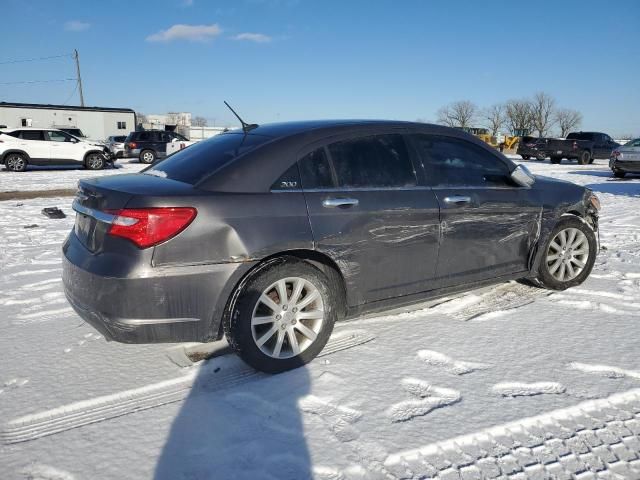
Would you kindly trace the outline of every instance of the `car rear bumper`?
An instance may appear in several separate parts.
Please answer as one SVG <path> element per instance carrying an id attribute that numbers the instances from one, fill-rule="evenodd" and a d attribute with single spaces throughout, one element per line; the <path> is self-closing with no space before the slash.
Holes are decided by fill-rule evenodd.
<path id="1" fill-rule="evenodd" d="M 63 258 L 63 285 L 69 303 L 80 316 L 108 339 L 126 343 L 158 343 L 169 342 L 206 341 L 217 338 L 221 318 L 228 296 L 239 279 L 253 264 L 252 262 L 189 266 L 153 268 L 139 276 L 123 278 L 96 274 L 90 272 L 95 256 L 86 250 L 72 232 L 65 243 Z"/>
<path id="2" fill-rule="evenodd" d="M 609 166 L 613 171 L 616 171 L 628 173 L 640 173 L 640 161 L 633 160 L 627 161 L 623 161 L 612 159 L 610 159 Z"/>

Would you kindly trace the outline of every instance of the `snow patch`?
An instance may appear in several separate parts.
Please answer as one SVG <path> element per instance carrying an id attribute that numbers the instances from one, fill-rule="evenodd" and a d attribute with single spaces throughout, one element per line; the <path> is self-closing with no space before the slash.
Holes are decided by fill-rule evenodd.
<path id="1" fill-rule="evenodd" d="M 640 380 L 640 371 L 628 370 L 617 367 L 604 365 L 590 364 L 577 362 L 573 362 L 567 365 L 569 369 L 602 376 L 609 378 L 624 378 L 626 377 Z"/>
<path id="2" fill-rule="evenodd" d="M 419 359 L 432 366 L 441 367 L 454 374 L 461 375 L 471 373 L 477 370 L 484 370 L 491 367 L 489 364 L 456 360 L 442 353 L 430 350 L 420 350 L 416 353 Z"/>
<path id="3" fill-rule="evenodd" d="M 21 472 L 25 477 L 25 480 L 73 480 L 76 478 L 69 473 L 47 465 L 34 465 L 29 467 L 24 468 Z"/>
<path id="4" fill-rule="evenodd" d="M 299 399 L 298 403 L 301 411 L 318 416 L 326 425 L 338 440 L 342 442 L 349 442 L 357 439 L 360 434 L 352 425 L 361 418 L 362 412 L 348 407 L 335 404 L 328 400 L 312 395 L 308 395 Z"/>
<path id="5" fill-rule="evenodd" d="M 400 422 L 409 420 L 418 416 L 423 416 L 435 409 L 447 406 L 455 403 L 461 400 L 461 395 L 459 391 L 448 388 L 434 386 L 423 380 L 411 378 L 406 378 L 401 381 L 404 390 L 411 395 L 419 399 L 409 400 L 400 402 L 393 405 L 387 410 L 387 414 L 393 423 Z"/>
<path id="6" fill-rule="evenodd" d="M 510 382 L 496 383 L 491 389 L 491 391 L 504 397 L 531 396 L 545 394 L 559 394 L 564 393 L 566 389 L 562 384 L 555 382 L 538 382 L 532 383 Z"/>

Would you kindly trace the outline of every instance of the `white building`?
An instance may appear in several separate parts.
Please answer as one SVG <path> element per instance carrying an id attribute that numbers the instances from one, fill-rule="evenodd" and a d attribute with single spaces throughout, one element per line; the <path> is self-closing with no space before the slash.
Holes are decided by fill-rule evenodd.
<path id="1" fill-rule="evenodd" d="M 132 109 L 120 108 L 84 107 L 57 105 L 13 103 L 0 102 L 0 126 L 4 126 L 9 128 L 20 127 L 63 128 L 79 128 L 85 136 L 93 139 L 102 140 L 113 135 L 125 135 L 136 129 L 136 115 Z"/>

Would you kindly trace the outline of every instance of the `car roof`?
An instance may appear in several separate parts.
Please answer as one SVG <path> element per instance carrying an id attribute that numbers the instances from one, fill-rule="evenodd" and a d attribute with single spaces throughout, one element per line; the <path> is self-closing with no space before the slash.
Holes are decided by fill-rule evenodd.
<path id="1" fill-rule="evenodd" d="M 198 187 L 208 190 L 223 192 L 260 192 L 269 191 L 273 182 L 292 165 L 303 156 L 329 142 L 336 142 L 359 136 L 395 133 L 424 133 L 461 138 L 477 145 L 499 156 L 505 163 L 510 164 L 508 160 L 494 149 L 474 136 L 461 130 L 434 124 L 400 121 L 374 120 L 317 120 L 267 124 L 252 129 L 246 134 L 270 138 L 256 148 L 240 156 L 197 184 Z M 212 139 L 222 135 L 242 135 L 243 131 L 238 129 L 219 134 Z"/>
<path id="2" fill-rule="evenodd" d="M 0 130 L 5 131 L 13 132 L 14 131 L 24 131 L 22 130 L 29 131 L 51 130 L 59 130 L 59 128 L 53 127 L 12 127 L 8 128 L 4 128 L 0 129 Z"/>

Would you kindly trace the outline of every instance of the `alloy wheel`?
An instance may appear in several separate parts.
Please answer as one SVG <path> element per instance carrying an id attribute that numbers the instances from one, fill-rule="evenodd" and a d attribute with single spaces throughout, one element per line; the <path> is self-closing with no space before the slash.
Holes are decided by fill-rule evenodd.
<path id="1" fill-rule="evenodd" d="M 278 280 L 263 291 L 254 308 L 251 320 L 252 337 L 257 347 L 267 356 L 278 359 L 284 359 L 294 357 L 307 349 L 314 342 L 323 326 L 325 316 L 323 299 L 319 289 L 308 280 L 298 277 L 291 277 Z"/>
<path id="2" fill-rule="evenodd" d="M 563 282 L 569 281 L 577 277 L 583 270 L 588 262 L 589 254 L 589 243 L 585 234 L 580 230 L 576 228 L 569 228 L 559 231 L 549 244 L 546 260 L 549 273 L 557 280 Z"/>
<path id="3" fill-rule="evenodd" d="M 6 163 L 7 167 L 11 170 L 18 171 L 22 170 L 24 166 L 24 160 L 21 156 L 17 155 L 10 155 Z"/>

